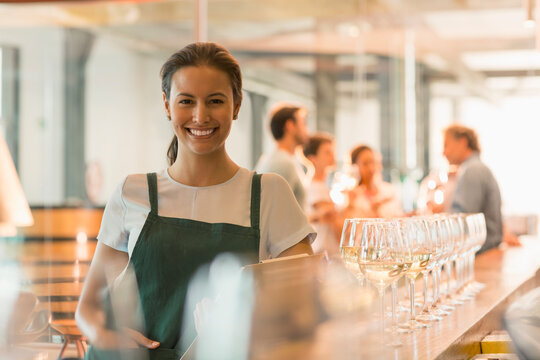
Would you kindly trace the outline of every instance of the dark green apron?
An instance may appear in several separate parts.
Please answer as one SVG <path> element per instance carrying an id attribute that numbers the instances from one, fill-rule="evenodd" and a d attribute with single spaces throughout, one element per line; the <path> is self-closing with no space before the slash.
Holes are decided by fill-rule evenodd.
<path id="1" fill-rule="evenodd" d="M 182 351 L 179 347 L 179 339 L 183 321 L 184 307 L 189 280 L 200 266 L 210 262 L 219 254 L 225 252 L 247 255 L 247 259 L 258 260 L 260 234 L 259 225 L 260 210 L 261 174 L 255 174 L 252 179 L 251 198 L 251 228 L 225 223 L 209 223 L 187 219 L 158 216 L 157 178 L 155 173 L 147 174 L 150 204 L 151 209 L 132 253 L 128 267 L 132 269 L 136 276 L 145 329 L 142 333 L 149 339 L 159 341 L 160 345 L 157 350 L 130 349 L 115 351 L 104 351 L 91 346 L 85 358 L 90 359 L 179 359 Z M 108 310 L 108 322 L 110 328 L 114 329 L 111 319 L 112 315 Z M 191 316 L 193 309 L 188 309 L 185 313 Z M 194 334 L 184 334 L 182 336 L 194 337 Z"/>

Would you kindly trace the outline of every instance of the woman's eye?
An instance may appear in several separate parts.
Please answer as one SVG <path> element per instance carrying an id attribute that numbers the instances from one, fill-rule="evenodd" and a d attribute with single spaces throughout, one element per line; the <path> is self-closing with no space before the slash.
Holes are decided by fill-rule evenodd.
<path id="1" fill-rule="evenodd" d="M 210 102 L 212 104 L 222 104 L 223 102 L 223 100 L 219 99 L 211 99 Z"/>
<path id="2" fill-rule="evenodd" d="M 191 104 L 192 102 L 192 100 L 190 99 L 183 99 L 178 102 L 183 105 Z"/>

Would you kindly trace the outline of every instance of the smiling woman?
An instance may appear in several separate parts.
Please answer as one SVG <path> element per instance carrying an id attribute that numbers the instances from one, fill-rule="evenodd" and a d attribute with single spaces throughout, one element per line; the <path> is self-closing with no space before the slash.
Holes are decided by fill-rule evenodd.
<path id="1" fill-rule="evenodd" d="M 185 349 L 182 344 L 189 344 L 194 337 L 192 309 L 184 308 L 188 282 L 200 266 L 210 262 L 222 252 L 240 253 L 252 262 L 270 258 L 301 253 L 312 253 L 310 243 L 315 235 L 286 181 L 275 174 L 259 175 L 237 165 L 226 153 L 225 143 L 240 108 L 242 98 L 240 69 L 236 61 L 225 48 L 213 43 L 193 43 L 172 55 L 161 69 L 164 107 L 175 133 L 168 152 L 170 167 L 157 173 L 129 175 L 120 183 L 110 199 L 104 213 L 95 254 L 82 293 L 76 315 L 78 325 L 93 345 L 86 354 L 88 359 L 133 358 L 148 351 L 151 359 L 177 358 Z M 101 295 L 104 290 L 109 290 L 104 300 Z"/>
<path id="2" fill-rule="evenodd" d="M 175 139 L 179 139 L 178 155 L 182 160 L 188 159 L 191 153 L 206 157 L 217 164 L 221 163 L 223 159 L 225 142 L 230 132 L 232 122 L 239 110 L 240 106 L 239 100 L 235 100 L 227 74 L 217 69 L 204 65 L 196 67 L 191 66 L 180 69 L 172 76 L 171 91 L 171 99 L 167 99 L 164 92 L 164 101 L 167 114 L 172 123 L 175 133 Z M 171 171 L 180 175 L 184 172 L 177 172 L 178 165 L 184 163 L 180 161 L 172 164 Z"/>

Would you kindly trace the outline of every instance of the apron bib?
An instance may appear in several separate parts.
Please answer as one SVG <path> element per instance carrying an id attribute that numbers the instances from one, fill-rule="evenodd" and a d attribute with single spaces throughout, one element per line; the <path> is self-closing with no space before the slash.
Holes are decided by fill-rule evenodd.
<path id="1" fill-rule="evenodd" d="M 137 281 L 141 310 L 144 320 L 144 335 L 149 339 L 159 341 L 160 345 L 156 350 L 142 349 L 128 349 L 117 351 L 106 351 L 90 346 L 85 359 L 152 359 L 161 360 L 178 359 L 184 349 L 179 349 L 180 332 L 182 327 L 187 288 L 191 277 L 202 264 L 210 263 L 219 253 L 228 252 L 245 255 L 254 262 L 258 261 L 260 234 L 259 225 L 260 209 L 261 174 L 254 174 L 252 179 L 250 216 L 251 226 L 247 227 L 226 223 L 209 223 L 187 219 L 158 216 L 157 177 L 155 173 L 147 174 L 149 190 L 150 211 L 130 258 L 128 269 L 134 273 Z M 111 310 L 110 297 L 106 303 L 108 328 L 114 329 L 114 317 Z M 193 339 L 195 335 L 190 329 L 181 334 L 183 338 Z M 192 317 L 192 308 L 185 313 Z M 116 288 L 123 288 L 120 283 Z"/>

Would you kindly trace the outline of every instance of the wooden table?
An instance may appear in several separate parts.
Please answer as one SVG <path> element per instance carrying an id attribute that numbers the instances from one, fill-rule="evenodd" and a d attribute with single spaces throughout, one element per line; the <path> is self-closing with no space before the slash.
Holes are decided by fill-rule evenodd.
<path id="1" fill-rule="evenodd" d="M 502 329 L 501 317 L 508 305 L 525 293 L 540 285 L 540 238 L 522 238 L 523 246 L 503 250 L 495 249 L 477 256 L 475 265 L 476 281 L 487 285 L 473 300 L 457 306 L 455 310 L 441 321 L 432 323 L 430 328 L 418 330 L 409 334 L 402 334 L 397 336 L 404 345 L 400 347 L 381 346 L 379 333 L 376 322 L 348 321 L 344 324 L 333 321 L 321 324 L 312 340 L 285 344 L 259 358 L 264 359 L 278 358 L 283 359 L 392 359 L 396 360 L 429 359 L 468 359 L 480 352 L 480 341 L 492 331 Z"/>

